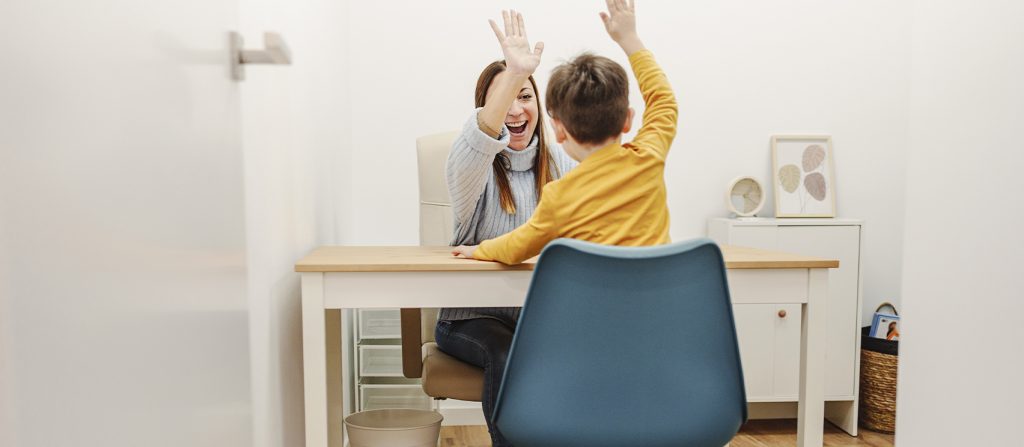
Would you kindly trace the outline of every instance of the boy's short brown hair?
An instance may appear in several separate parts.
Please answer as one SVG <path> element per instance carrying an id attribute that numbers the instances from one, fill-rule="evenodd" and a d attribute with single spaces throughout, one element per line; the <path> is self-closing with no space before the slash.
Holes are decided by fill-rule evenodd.
<path id="1" fill-rule="evenodd" d="M 554 69 L 548 84 L 546 106 L 551 117 L 559 120 L 575 141 L 582 144 L 599 144 L 619 135 L 628 114 L 628 79 L 626 71 L 617 63 L 605 57 L 585 53 Z"/>

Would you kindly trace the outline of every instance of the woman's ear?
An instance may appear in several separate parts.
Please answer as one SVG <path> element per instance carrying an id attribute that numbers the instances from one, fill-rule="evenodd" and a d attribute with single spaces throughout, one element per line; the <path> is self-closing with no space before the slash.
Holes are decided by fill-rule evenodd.
<path id="1" fill-rule="evenodd" d="M 622 130 L 622 134 L 628 133 L 631 129 L 632 122 L 634 117 L 634 110 L 631 106 L 628 110 L 627 115 Z"/>
<path id="2" fill-rule="evenodd" d="M 555 137 L 558 144 L 564 144 L 567 138 L 567 134 L 563 125 L 557 118 L 552 118 L 552 125 L 554 129 Z"/>

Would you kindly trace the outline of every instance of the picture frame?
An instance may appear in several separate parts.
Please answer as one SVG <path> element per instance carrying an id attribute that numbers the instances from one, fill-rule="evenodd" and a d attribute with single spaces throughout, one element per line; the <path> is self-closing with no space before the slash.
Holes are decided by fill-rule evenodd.
<path id="1" fill-rule="evenodd" d="M 880 313 L 875 313 L 873 319 L 869 334 L 871 337 L 891 341 L 898 341 L 900 336 L 899 325 L 900 317 L 896 315 Z"/>
<path id="2" fill-rule="evenodd" d="M 776 135 L 771 137 L 772 157 L 772 178 L 776 217 L 836 217 L 835 199 L 836 194 L 832 142 L 831 135 Z"/>

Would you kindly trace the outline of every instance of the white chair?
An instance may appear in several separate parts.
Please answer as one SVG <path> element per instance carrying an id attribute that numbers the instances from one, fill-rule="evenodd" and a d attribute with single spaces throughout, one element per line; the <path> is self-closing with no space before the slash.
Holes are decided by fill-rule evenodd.
<path id="1" fill-rule="evenodd" d="M 422 378 L 423 392 L 436 399 L 450 398 L 469 401 L 481 401 L 483 384 L 483 369 L 460 361 L 440 351 L 434 341 L 434 329 L 436 324 L 438 309 L 413 309 L 401 309 L 401 320 L 403 363 L 403 374 L 409 378 Z M 453 234 L 454 219 L 445 174 L 446 160 L 457 132 L 447 132 L 417 138 L 417 152 L 419 179 L 420 213 L 420 245 L 431 246 L 447 246 Z"/>

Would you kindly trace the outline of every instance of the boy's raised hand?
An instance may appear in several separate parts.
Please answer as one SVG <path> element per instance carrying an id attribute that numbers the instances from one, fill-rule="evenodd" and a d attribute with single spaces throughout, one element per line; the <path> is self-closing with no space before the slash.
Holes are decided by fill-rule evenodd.
<path id="1" fill-rule="evenodd" d="M 644 46 L 638 36 L 636 28 L 635 0 L 606 0 L 608 12 L 602 12 L 599 14 L 610 37 L 623 48 L 627 55 L 629 55 L 636 51 L 643 50 Z"/>
<path id="2" fill-rule="evenodd" d="M 543 42 L 537 42 L 532 52 L 527 38 L 524 21 L 522 15 L 513 10 L 509 11 L 502 10 L 505 32 L 501 31 L 494 20 L 489 20 L 490 25 L 501 45 L 508 71 L 517 75 L 531 75 L 539 65 L 544 46 Z"/>

